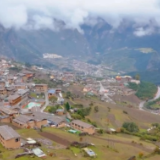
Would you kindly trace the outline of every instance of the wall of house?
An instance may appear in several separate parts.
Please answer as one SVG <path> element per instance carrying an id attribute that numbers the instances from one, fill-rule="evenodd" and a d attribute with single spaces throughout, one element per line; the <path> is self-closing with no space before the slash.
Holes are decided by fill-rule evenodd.
<path id="1" fill-rule="evenodd" d="M 12 106 L 15 105 L 21 101 L 21 97 L 19 97 L 13 100 L 11 100 L 9 101 Z"/>
<path id="2" fill-rule="evenodd" d="M 62 112 L 56 112 L 56 114 L 60 116 L 64 115 L 64 114 L 63 110 Z"/>
<path id="3" fill-rule="evenodd" d="M 46 85 L 36 85 L 35 87 L 36 91 L 42 92 L 46 92 L 48 90 L 48 86 Z"/>
<path id="4" fill-rule="evenodd" d="M 8 117 L 6 118 L 0 119 L 0 122 L 3 123 L 10 123 L 11 121 L 10 117 Z"/>
<path id="5" fill-rule="evenodd" d="M 24 85 L 19 85 L 21 86 L 16 86 L 17 91 L 19 89 L 26 89 L 26 86 Z"/>
<path id="6" fill-rule="evenodd" d="M 10 149 L 15 149 L 20 148 L 21 144 L 20 138 L 15 138 L 13 139 L 9 139 L 11 140 L 4 141 L 4 147 Z M 17 139 L 18 141 L 15 140 Z"/>
<path id="7" fill-rule="evenodd" d="M 71 127 L 75 129 L 83 132 L 87 132 L 89 134 L 94 134 L 95 132 L 95 128 L 94 127 L 86 128 L 82 126 L 76 124 L 72 124 L 71 122 Z"/>
<path id="8" fill-rule="evenodd" d="M 27 124 L 21 124 L 17 123 L 14 121 L 12 121 L 12 124 L 17 127 L 22 128 L 27 128 Z"/>
<path id="9" fill-rule="evenodd" d="M 28 128 L 34 128 L 35 126 L 35 121 L 29 121 L 27 124 Z"/>
<path id="10" fill-rule="evenodd" d="M 64 122 L 60 122 L 62 123 L 58 124 L 57 128 L 62 128 L 66 126 L 66 123 Z"/>
<path id="11" fill-rule="evenodd" d="M 84 128 L 83 131 L 86 132 L 91 135 L 95 133 L 95 131 L 94 127 L 89 127 L 91 128 Z"/>
<path id="12" fill-rule="evenodd" d="M 5 148 L 10 149 L 15 149 L 20 148 L 21 144 L 20 139 L 19 137 L 18 142 L 15 141 L 16 137 L 15 139 L 5 140 L 0 134 L 0 142 Z"/>
<path id="13" fill-rule="evenodd" d="M 36 121 L 35 123 L 36 127 L 41 128 L 41 126 L 46 125 L 47 125 L 47 120 L 43 120 L 41 121 Z"/>

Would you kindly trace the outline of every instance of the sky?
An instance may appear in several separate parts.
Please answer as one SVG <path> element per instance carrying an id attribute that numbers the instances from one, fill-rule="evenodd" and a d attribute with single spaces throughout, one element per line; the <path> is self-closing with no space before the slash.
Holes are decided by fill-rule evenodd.
<path id="1" fill-rule="evenodd" d="M 73 29 L 77 29 L 81 33 L 83 32 L 80 26 L 85 23 L 90 24 L 88 25 L 93 25 L 97 23 L 97 18 L 102 18 L 108 23 L 115 29 L 116 29 L 122 25 L 124 20 L 132 23 L 134 29 L 133 34 L 137 36 L 142 36 L 154 34 L 160 31 L 160 0 L 0 0 L 0 24 L 7 28 L 23 29 L 34 30 L 48 28 L 54 30 L 60 30 L 60 26 L 59 22 L 65 22 L 65 28 Z"/>

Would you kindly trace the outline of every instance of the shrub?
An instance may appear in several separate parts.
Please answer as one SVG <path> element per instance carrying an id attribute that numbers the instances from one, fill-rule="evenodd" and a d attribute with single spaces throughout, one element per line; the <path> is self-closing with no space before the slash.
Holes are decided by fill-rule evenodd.
<path id="1" fill-rule="evenodd" d="M 127 122 L 123 123 L 123 129 L 124 127 L 127 131 L 132 132 L 138 132 L 139 130 L 138 126 L 133 122 Z"/>
<path id="2" fill-rule="evenodd" d="M 142 158 L 144 155 L 141 151 L 139 154 L 139 158 Z"/>
<path id="3" fill-rule="evenodd" d="M 127 111 L 123 111 L 124 114 L 128 114 L 128 112 Z"/>
<path id="4" fill-rule="evenodd" d="M 100 134 L 103 134 L 104 132 L 104 130 L 103 129 L 99 129 L 97 132 Z"/>

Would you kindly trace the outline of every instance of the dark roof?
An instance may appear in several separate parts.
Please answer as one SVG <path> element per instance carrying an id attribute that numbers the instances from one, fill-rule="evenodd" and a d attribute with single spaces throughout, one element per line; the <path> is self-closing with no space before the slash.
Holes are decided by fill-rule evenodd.
<path id="1" fill-rule="evenodd" d="M 18 90 L 16 93 L 19 95 L 23 95 L 29 92 L 29 89 L 20 89 L 22 90 Z"/>
<path id="2" fill-rule="evenodd" d="M 61 117 L 57 116 L 47 113 L 37 112 L 33 112 L 33 116 L 34 118 L 44 120 L 42 119 L 47 119 L 47 120 L 52 122 L 56 125 L 60 123 L 65 121 L 65 119 Z"/>
<path id="3" fill-rule="evenodd" d="M 85 128 L 89 128 L 94 126 L 92 125 L 79 120 L 74 120 L 70 123 L 74 123 L 81 126 Z"/>
<path id="4" fill-rule="evenodd" d="M 1 111 L 7 115 L 16 114 L 17 112 L 18 111 L 13 110 L 10 108 L 4 107 L 0 107 L 0 111 Z"/>
<path id="5" fill-rule="evenodd" d="M 20 136 L 17 132 L 10 127 L 6 125 L 2 126 L 0 126 L 0 135 L 6 140 L 8 140 L 14 138 L 19 138 Z"/>
<path id="6" fill-rule="evenodd" d="M 34 118 L 33 117 L 24 115 L 21 115 L 19 116 L 14 119 L 13 120 L 13 121 L 18 123 L 21 124 L 25 124 L 29 121 L 34 120 Z"/>
<path id="7" fill-rule="evenodd" d="M 8 100 L 12 100 L 16 99 L 20 97 L 20 95 L 16 94 L 14 95 L 10 95 L 8 98 Z"/>

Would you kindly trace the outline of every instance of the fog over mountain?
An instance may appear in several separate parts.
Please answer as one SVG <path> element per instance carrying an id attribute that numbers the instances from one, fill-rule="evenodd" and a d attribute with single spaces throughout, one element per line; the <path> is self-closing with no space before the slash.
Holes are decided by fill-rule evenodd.
<path id="1" fill-rule="evenodd" d="M 39 63 L 43 53 L 55 53 L 63 56 L 64 57 L 83 57 L 82 60 L 90 61 L 96 64 L 102 64 L 111 66 L 113 69 L 120 70 L 127 72 L 138 71 L 155 71 L 159 74 L 160 64 L 160 0 L 100 0 L 96 1 L 90 0 L 66 0 L 68 1 L 60 0 L 0 0 L 0 55 L 5 55 L 23 61 Z"/>
<path id="2" fill-rule="evenodd" d="M 12 28 L 19 29 L 21 28 L 29 30 L 33 30 L 42 29 L 46 28 L 54 30 L 58 30 L 61 28 L 59 22 L 64 22 L 65 25 L 64 28 L 76 29 L 80 32 L 83 33 L 83 32 L 80 26 L 85 23 L 92 25 L 95 25 L 97 22 L 97 18 L 102 18 L 115 29 L 123 25 L 122 21 L 126 20 L 132 23 L 134 28 L 133 34 L 140 36 L 149 35 L 154 33 L 158 31 L 159 33 L 160 21 L 160 4 L 159 0 L 111 0 L 113 1 L 107 0 L 100 0 L 96 1 L 90 0 L 75 0 L 77 1 L 69 0 L 66 1 L 62 0 L 4 0 L 6 1 L 0 0 L 0 23 L 6 28 Z"/>

